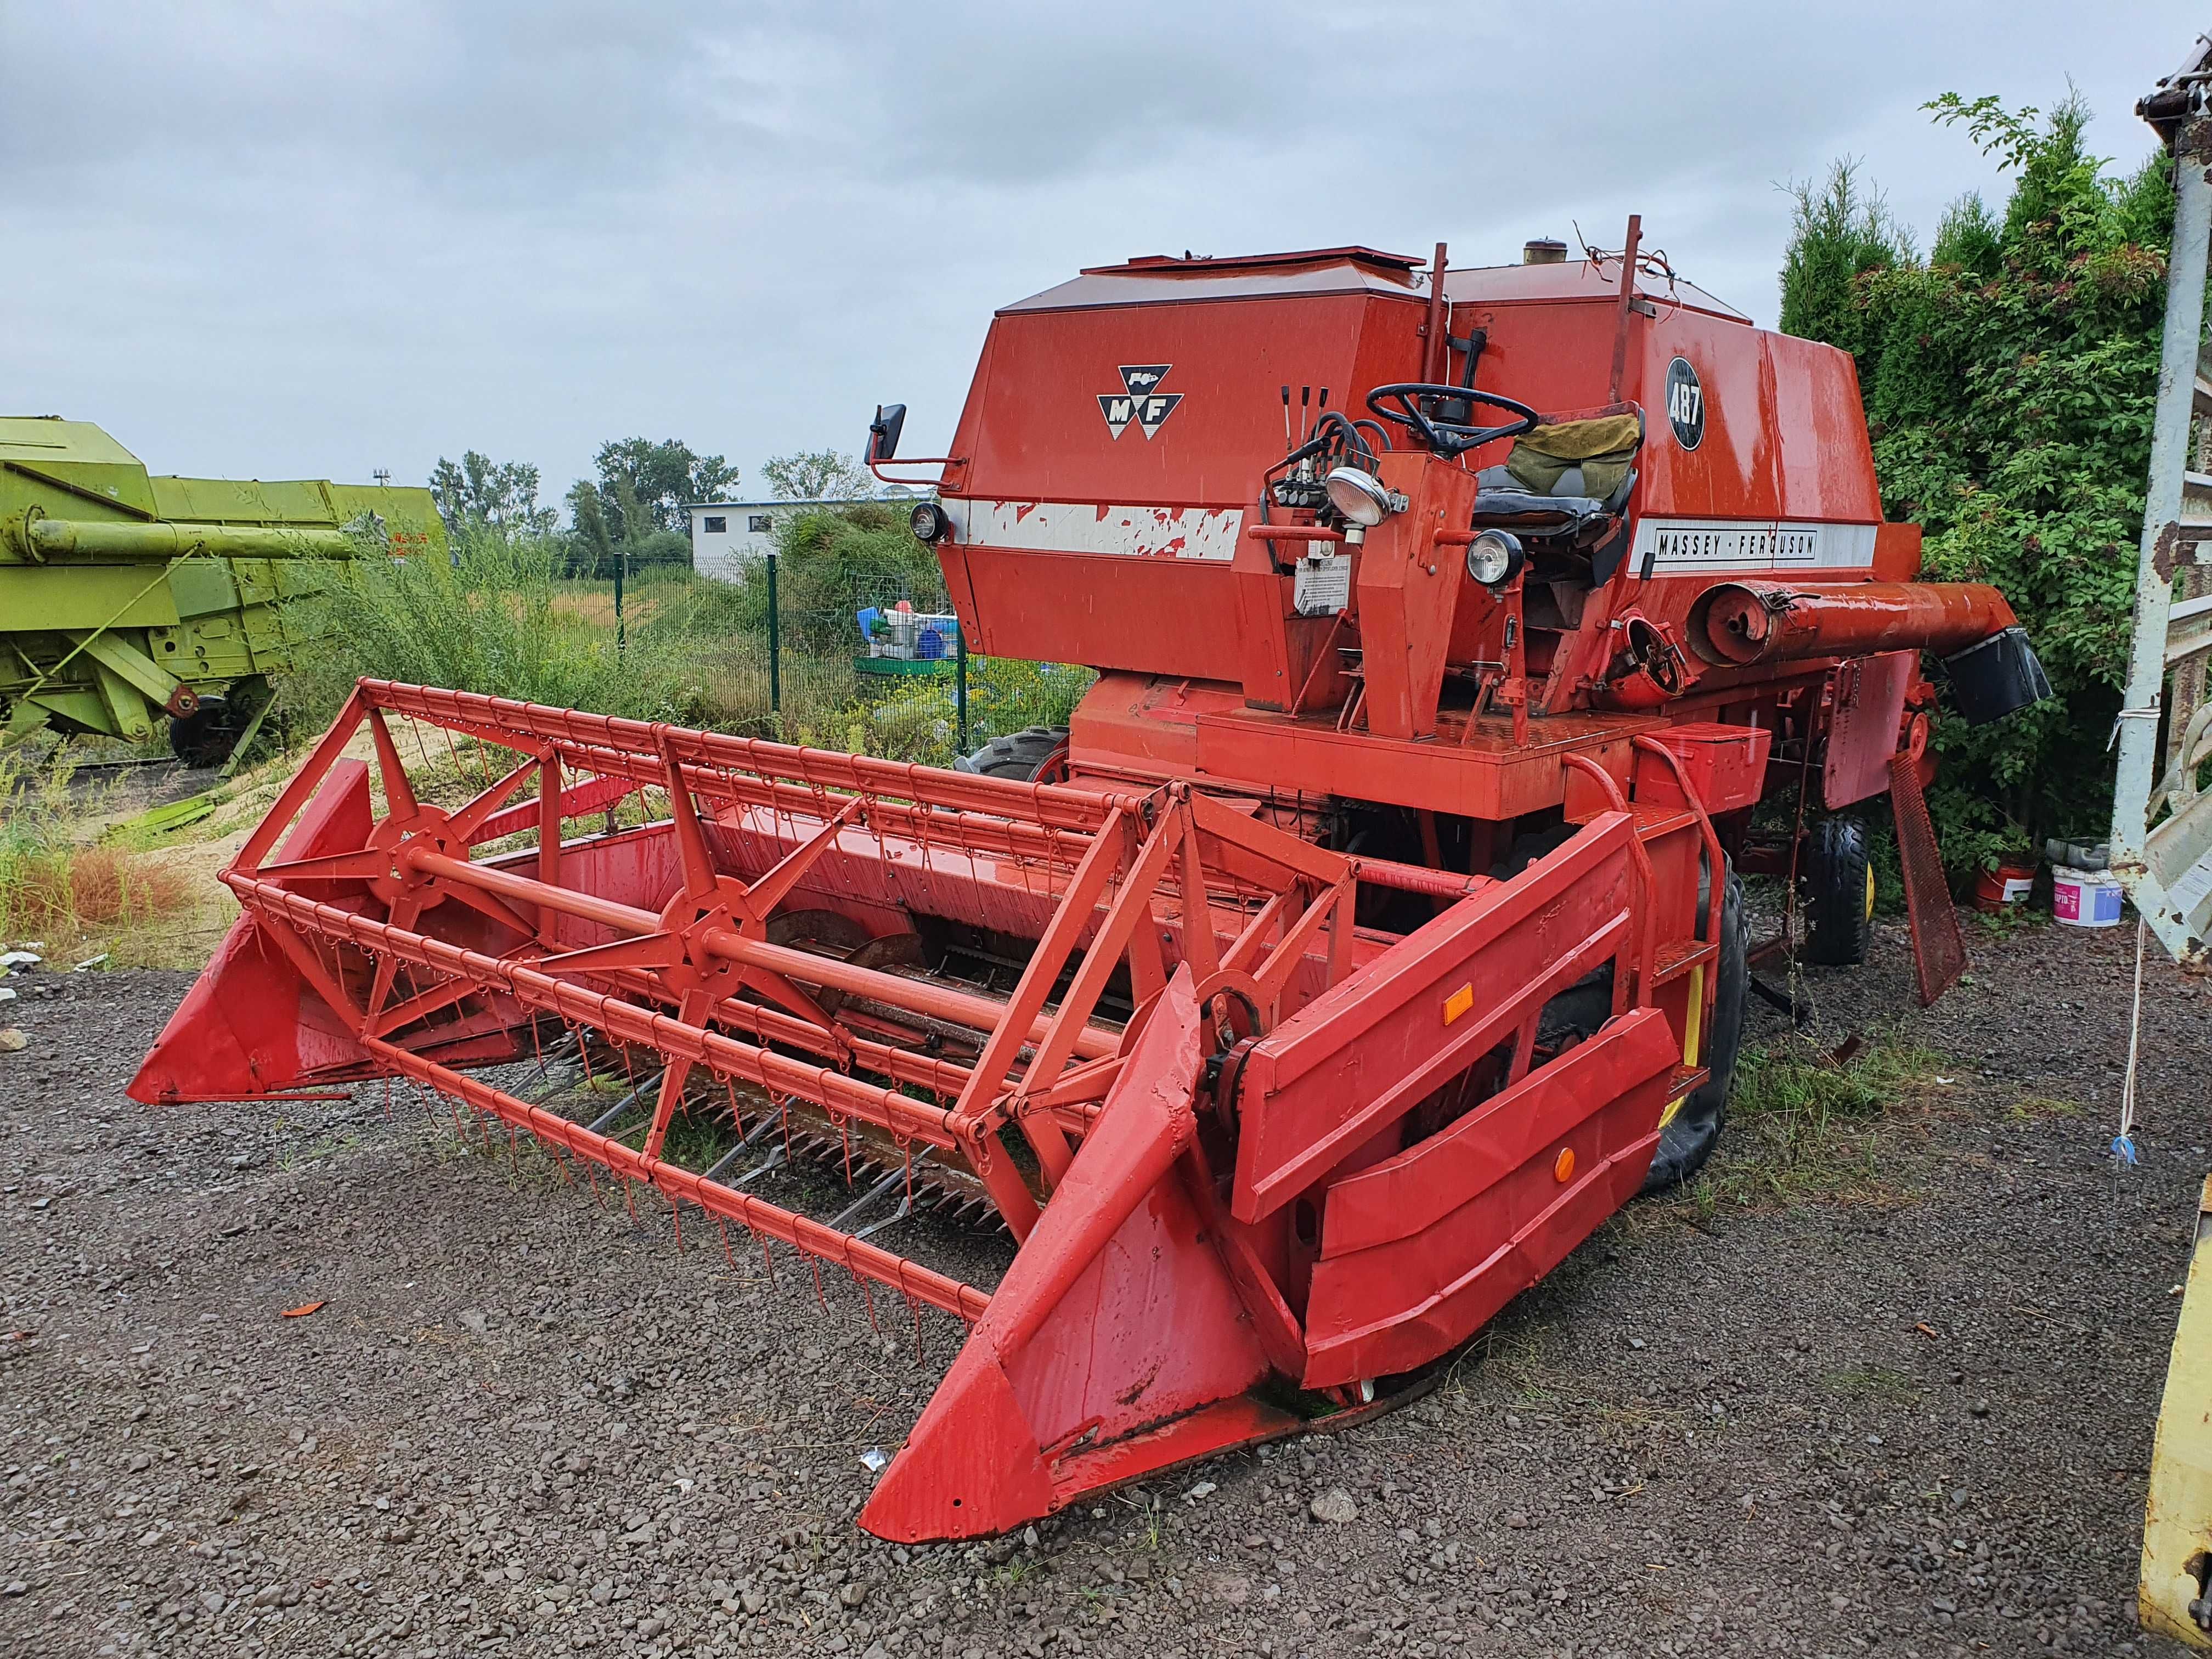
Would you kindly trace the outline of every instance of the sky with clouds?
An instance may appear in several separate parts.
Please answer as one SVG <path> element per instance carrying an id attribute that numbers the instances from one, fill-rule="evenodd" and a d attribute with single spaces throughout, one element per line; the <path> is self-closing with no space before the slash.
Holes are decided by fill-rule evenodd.
<path id="1" fill-rule="evenodd" d="M 469 447 L 538 464 L 556 499 L 606 437 L 678 437 L 757 475 L 763 457 L 799 448 L 855 448 L 876 402 L 908 404 L 908 453 L 934 453 L 951 430 L 992 309 L 1097 264 L 1151 252 L 1239 252 L 1354 242 L 1419 254 L 1443 239 L 1455 264 L 1504 262 L 1539 234 L 1616 246 L 1631 210 L 1682 274 L 1770 324 L 1790 206 L 1782 185 L 1851 154 L 1925 245 L 1947 201 L 2000 182 L 1960 130 L 1937 128 L 1917 106 L 1947 89 L 2047 107 L 2075 85 L 2094 112 L 2093 147 L 2130 167 L 2151 149 L 2132 101 L 2180 62 L 2204 17 L 2186 3 L 1857 0 L 1849 7 L 1685 0 L 1674 4 L 1181 3 L 790 5 L 403 0 L 116 6 L 1 0 L 0 413 L 61 413 L 102 423 L 157 471 L 420 482 L 437 459 Z"/>

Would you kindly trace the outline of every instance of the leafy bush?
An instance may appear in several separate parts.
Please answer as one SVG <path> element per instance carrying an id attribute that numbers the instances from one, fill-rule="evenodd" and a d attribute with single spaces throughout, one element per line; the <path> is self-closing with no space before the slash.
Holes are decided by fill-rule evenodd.
<path id="1" fill-rule="evenodd" d="M 915 538 L 899 506 L 872 504 L 802 511 L 781 521 L 776 530 L 781 623 L 787 642 L 801 650 L 853 653 L 859 637 L 854 616 L 859 608 L 908 599 L 917 610 L 937 611 L 947 608 L 942 576 L 934 551 Z M 747 590 L 756 592 L 763 628 L 766 616 L 765 569 L 754 568 L 746 572 Z"/>
<path id="2" fill-rule="evenodd" d="M 1946 722 L 1937 739 L 1946 764 L 1929 800 L 1954 867 L 1986 866 L 2002 848 L 2047 835 L 2100 831 L 2109 815 L 2112 772 L 2103 755 L 2126 672 L 2136 556 L 2142 515 L 2172 210 L 2170 167 L 2162 155 L 2120 179 L 2084 147 L 2087 107 L 2072 97 L 2046 117 L 1949 94 L 1929 106 L 1945 125 L 1960 121 L 2013 179 L 2002 212 L 1969 194 L 1946 213 L 1926 262 L 1844 162 L 1820 190 L 1802 186 L 1784 279 L 1782 327 L 1850 349 L 1856 360 L 1887 513 L 1924 526 L 1924 574 L 1934 579 L 1993 582 L 2011 601 L 2051 678 L 2056 699 L 1992 727 Z"/>

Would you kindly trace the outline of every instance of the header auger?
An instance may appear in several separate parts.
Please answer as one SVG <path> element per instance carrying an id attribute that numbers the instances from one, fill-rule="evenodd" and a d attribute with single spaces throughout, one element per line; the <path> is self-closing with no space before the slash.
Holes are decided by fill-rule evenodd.
<path id="1" fill-rule="evenodd" d="M 1638 1192 L 1693 1175 L 1720 1133 L 1753 957 L 1737 868 L 1797 874 L 1801 840 L 1816 848 L 1810 899 L 1864 933 L 1864 845 L 1820 817 L 1894 788 L 1926 996 L 1964 966 L 1919 793 L 1934 693 L 1917 653 L 1941 652 L 1970 718 L 2000 715 L 2035 695 L 2034 659 L 1992 589 L 1916 583 L 1917 540 L 1881 520 L 1848 357 L 1759 330 L 1636 259 L 1470 273 L 1343 248 L 1249 260 L 1142 260 L 1097 271 L 1000 313 L 933 501 L 915 512 L 976 648 L 1099 667 L 1073 721 L 944 770 L 368 680 L 224 876 L 246 912 L 133 1084 L 138 1099 L 259 1098 L 380 1074 L 538 1139 L 587 1182 L 655 1188 L 674 1211 L 850 1277 L 873 1318 L 886 1297 L 962 1321 L 965 1343 L 860 1518 L 902 1540 L 993 1534 L 1170 1465 L 1388 1407 Z M 1014 1249 L 995 1285 L 938 1267 L 962 1219 L 1003 1226 Z M 450 809 L 421 800 L 409 769 L 471 739 L 478 790 Z M 1286 383 L 1368 389 L 1357 417 L 1307 397 L 1296 426 Z M 1798 835 L 1754 835 L 1753 807 L 1794 802 Z M 902 410 L 879 411 L 871 460 L 893 462 Z"/>

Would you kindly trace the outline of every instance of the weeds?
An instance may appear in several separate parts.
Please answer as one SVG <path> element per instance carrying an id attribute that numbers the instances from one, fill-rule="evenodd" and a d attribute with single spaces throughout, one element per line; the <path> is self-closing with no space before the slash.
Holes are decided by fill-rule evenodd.
<path id="1" fill-rule="evenodd" d="M 186 875 L 125 848 L 88 845 L 100 798 L 78 790 L 67 751 L 57 750 L 50 760 L 34 750 L 0 751 L 0 937 L 45 936 L 56 944 L 141 927 L 185 908 L 193 900 L 193 884 Z"/>
<path id="2" fill-rule="evenodd" d="M 1972 914 L 1983 930 L 1992 936 L 2002 939 L 2051 926 L 2050 914 L 2023 902 L 2009 905 L 1993 912 L 1976 910 Z"/>
<path id="3" fill-rule="evenodd" d="M 732 583 L 696 578 L 685 569 L 655 569 L 627 586 L 618 642 L 611 582 L 568 579 L 561 542 L 471 525 L 455 536 L 453 557 L 332 561 L 315 591 L 299 600 L 299 632 L 325 643 L 296 666 L 280 691 L 284 705 L 311 724 L 331 718 L 356 677 L 425 684 L 946 766 L 963 752 L 953 672 L 920 680 L 856 673 L 853 660 L 865 650 L 855 618 L 858 606 L 907 599 L 926 611 L 946 606 L 933 556 L 885 514 L 851 526 L 830 514 L 799 514 L 782 562 L 777 674 L 772 679 L 764 568 L 754 567 Z M 971 657 L 968 664 L 968 748 L 1029 725 L 1060 725 L 1094 677 L 1085 668 Z"/>
<path id="4" fill-rule="evenodd" d="M 1720 1159 L 1682 1197 L 1698 1216 L 1709 1216 L 1723 1206 L 1787 1206 L 1815 1200 L 1887 1201 L 1898 1196 L 1893 1146 L 1884 1141 L 1883 1127 L 1924 1095 L 1942 1058 L 1930 1051 L 1878 1037 L 1855 1057 L 1841 1063 L 1814 1042 L 1793 1034 L 1744 1051 L 1738 1061 L 1729 1104 L 1732 1130 Z"/>
<path id="5" fill-rule="evenodd" d="M 1883 1366 L 1864 1366 L 1826 1374 L 1823 1382 L 1829 1392 L 1840 1396 L 1869 1397 L 1905 1403 L 1919 1400 L 1922 1391 L 1916 1379 L 1903 1371 Z"/>
<path id="6" fill-rule="evenodd" d="M 630 717 L 696 722 L 705 708 L 703 680 L 684 653 L 653 641 L 653 623 L 641 623 L 635 649 L 618 649 L 613 634 L 565 600 L 570 590 L 560 577 L 563 552 L 558 541 L 470 526 L 455 536 L 452 557 L 368 558 L 330 562 L 316 591 L 301 599 L 303 631 L 325 641 L 293 673 L 283 690 L 288 703 L 319 720 L 332 714 L 356 678 L 363 676 L 449 687 Z"/>

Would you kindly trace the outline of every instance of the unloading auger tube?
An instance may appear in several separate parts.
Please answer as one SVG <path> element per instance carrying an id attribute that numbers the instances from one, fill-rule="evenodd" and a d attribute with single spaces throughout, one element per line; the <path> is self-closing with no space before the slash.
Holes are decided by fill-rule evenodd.
<path id="1" fill-rule="evenodd" d="M 1638 1190 L 1666 1106 L 1700 1079 L 1656 1008 L 1644 854 L 1626 811 L 1607 811 L 1510 882 L 1342 857 L 1273 828 L 1254 808 L 1178 785 L 1121 795 L 1006 781 L 411 686 L 366 681 L 223 876 L 244 912 L 131 1085 L 142 1102 L 264 1098 L 380 1075 L 420 1086 L 464 1123 L 532 1135 L 570 1174 L 657 1190 L 683 1225 L 711 1216 L 723 1238 L 840 1271 L 862 1317 L 936 1310 L 973 1329 L 861 1517 L 871 1531 L 906 1540 L 998 1532 L 1154 1469 L 1390 1402 L 1395 1388 L 1454 1347 Z M 936 1211 L 999 1220 L 1018 1246 L 994 1290 L 927 1266 Z M 1547 1000 L 1609 965 L 1614 1018 L 1591 1039 L 1553 1053 L 1534 1040 Z M 876 1201 L 823 1221 L 762 1185 L 805 1151 Z M 451 808 L 421 800 L 410 771 L 470 739 L 477 792 Z M 1406 936 L 1353 925 L 1362 888 L 1418 894 L 1436 915 Z M 977 942 L 1035 941 L 1018 975 L 992 977 Z M 554 1091 L 568 1066 L 621 1084 L 616 1110 L 601 1091 Z M 371 762 L 343 752 L 365 732 Z"/>

